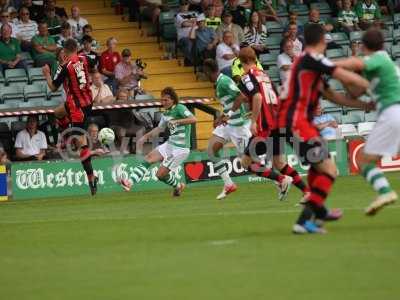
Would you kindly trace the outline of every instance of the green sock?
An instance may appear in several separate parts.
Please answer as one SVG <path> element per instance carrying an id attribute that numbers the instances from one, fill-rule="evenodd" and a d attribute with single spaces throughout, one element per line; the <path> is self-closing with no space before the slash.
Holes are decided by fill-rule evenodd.
<path id="1" fill-rule="evenodd" d="M 132 176 L 133 182 L 137 184 L 138 183 L 142 180 L 148 169 L 151 165 L 151 164 L 145 161 L 143 163 L 137 166 L 133 169 Z"/>
<path id="2" fill-rule="evenodd" d="M 173 172 L 168 172 L 170 173 L 166 176 L 160 179 L 160 180 L 168 185 L 173 186 L 171 187 L 175 188 L 179 185 L 179 181 L 178 180 L 174 174 Z"/>
<path id="3" fill-rule="evenodd" d="M 373 189 L 381 195 L 392 191 L 392 190 L 388 181 L 381 170 L 377 168 L 375 164 L 369 164 L 362 167 L 362 174 L 371 185 L 372 185 Z"/>

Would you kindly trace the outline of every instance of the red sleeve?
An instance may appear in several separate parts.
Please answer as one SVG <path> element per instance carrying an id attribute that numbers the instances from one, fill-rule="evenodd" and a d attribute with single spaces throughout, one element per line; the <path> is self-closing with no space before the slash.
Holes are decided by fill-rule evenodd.
<path id="1" fill-rule="evenodd" d="M 100 71 L 101 73 L 102 69 L 106 67 L 105 64 L 105 52 L 103 52 L 100 57 Z"/>

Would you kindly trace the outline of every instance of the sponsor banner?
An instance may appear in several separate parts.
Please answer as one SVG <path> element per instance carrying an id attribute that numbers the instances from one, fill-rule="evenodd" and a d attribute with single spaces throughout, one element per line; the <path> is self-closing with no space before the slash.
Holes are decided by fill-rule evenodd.
<path id="1" fill-rule="evenodd" d="M 2 165 L 0 165 L 0 201 L 7 201 L 8 199 L 7 180 L 7 175 L 6 166 Z"/>
<path id="2" fill-rule="evenodd" d="M 349 149 L 349 168 L 351 174 L 357 174 L 359 171 L 359 167 L 357 163 L 357 159 L 361 153 L 362 150 L 365 144 L 365 140 L 361 139 L 350 140 L 348 147 Z M 378 166 L 384 171 L 400 171 L 400 156 L 396 157 L 383 157 L 381 161 L 378 162 Z"/>
<path id="3" fill-rule="evenodd" d="M 13 200 L 81 195 L 89 195 L 87 178 L 79 161 L 46 161 L 46 162 L 12 163 L 11 172 L 13 188 Z M 141 158 L 134 155 L 120 157 L 106 157 L 93 159 L 94 172 L 99 179 L 98 186 L 98 193 L 123 191 L 117 182 L 118 178 L 132 178 L 134 167 L 141 163 Z M 221 184 L 221 180 L 215 170 L 206 152 L 192 151 L 185 163 L 175 171 L 177 178 L 188 183 L 199 182 Z M 224 154 L 226 158 L 228 170 L 236 182 L 256 182 L 265 180 L 251 175 L 243 169 L 234 149 L 227 149 Z M 329 142 L 329 149 L 331 156 L 336 162 L 340 175 L 348 175 L 347 147 L 345 141 Z M 135 185 L 133 191 L 155 190 L 170 187 L 159 181 L 156 176 L 159 165 L 155 165 L 148 170 L 141 182 Z M 288 147 L 287 161 L 303 175 L 307 173 L 308 167 L 301 165 L 292 150 Z"/>

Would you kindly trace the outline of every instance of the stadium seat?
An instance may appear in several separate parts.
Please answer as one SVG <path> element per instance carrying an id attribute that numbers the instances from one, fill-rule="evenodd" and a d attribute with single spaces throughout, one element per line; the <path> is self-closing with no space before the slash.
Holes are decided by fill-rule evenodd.
<path id="1" fill-rule="evenodd" d="M 293 4 L 289 5 L 289 12 L 295 12 L 300 16 L 307 16 L 309 12 L 308 7 L 307 5 L 303 4 Z"/>
<path id="2" fill-rule="evenodd" d="M 393 43 L 393 32 L 390 30 L 382 30 L 382 34 L 383 32 L 385 42 L 392 43 Z"/>
<path id="3" fill-rule="evenodd" d="M 363 33 L 362 31 L 353 31 L 355 32 L 350 32 L 350 41 L 352 42 L 357 41 L 361 41 L 361 40 Z"/>
<path id="4" fill-rule="evenodd" d="M 5 81 L 5 79 L 1 71 L 0 73 L 0 84 L 3 85 L 4 85 Z"/>
<path id="5" fill-rule="evenodd" d="M 162 12 L 160 15 L 159 19 L 160 29 L 160 33 L 163 38 L 164 39 L 168 41 L 174 41 L 176 38 L 175 14 L 175 12 L 173 11 L 169 11 L 167 12 Z"/>
<path id="6" fill-rule="evenodd" d="M 288 16 L 288 12 L 285 6 L 280 5 L 275 9 L 277 10 L 275 10 L 277 14 L 280 19 L 287 18 Z"/>
<path id="7" fill-rule="evenodd" d="M 16 85 L 18 86 L 7 86 L 5 87 L 0 91 L 1 95 L 1 99 L 3 103 L 6 102 L 14 102 L 18 103 L 22 101 L 24 101 L 24 97 L 23 90 L 21 87 L 22 86 Z"/>
<path id="8" fill-rule="evenodd" d="M 391 56 L 392 52 L 392 43 L 388 42 L 385 42 L 384 45 L 384 50 L 387 51 L 390 56 Z"/>
<path id="9" fill-rule="evenodd" d="M 394 25 L 395 28 L 399 28 L 400 26 L 400 13 L 397 13 L 393 15 L 393 19 Z"/>
<path id="10" fill-rule="evenodd" d="M 394 20 L 392 16 L 383 15 L 382 17 L 382 21 L 385 25 L 385 28 L 393 28 L 394 26 Z"/>
<path id="11" fill-rule="evenodd" d="M 20 54 L 22 59 L 24 59 L 27 63 L 28 65 L 33 66 L 33 64 L 34 62 L 32 57 L 30 53 L 28 52 L 21 52 L 21 54 Z"/>
<path id="12" fill-rule="evenodd" d="M 28 77 L 25 70 L 24 69 L 20 69 L 16 68 L 18 69 L 9 69 L 5 70 L 5 78 L 8 85 L 22 84 L 26 84 L 28 81 Z"/>
<path id="13" fill-rule="evenodd" d="M 276 65 L 277 61 L 277 59 L 278 55 L 276 54 L 268 53 L 266 54 L 261 54 L 259 58 L 262 66 L 266 66 L 267 67 Z"/>
<path id="14" fill-rule="evenodd" d="M 33 84 L 31 85 L 26 85 L 24 88 L 24 93 L 25 101 L 28 101 L 32 99 L 36 99 L 45 100 L 47 97 L 45 86 L 37 84 Z"/>
<path id="15" fill-rule="evenodd" d="M 170 9 L 175 9 L 179 8 L 179 1 L 177 0 L 167 0 L 166 3 L 167 7 Z"/>
<path id="16" fill-rule="evenodd" d="M 0 104 L 0 110 L 12 109 L 17 108 L 18 108 L 18 103 L 14 102 L 7 102 Z"/>
<path id="17" fill-rule="evenodd" d="M 339 124 L 342 123 L 342 111 L 336 111 L 332 112 L 329 112 L 330 115 L 335 118 L 335 119 Z"/>
<path id="18" fill-rule="evenodd" d="M 55 99 L 51 98 L 53 99 L 47 101 L 43 101 L 43 104 L 42 105 L 46 107 L 50 107 L 57 106 L 61 103 L 60 99 L 54 98 Z"/>
<path id="19" fill-rule="evenodd" d="M 398 60 L 396 59 L 400 58 L 400 45 L 392 45 L 391 49 L 391 53 L 390 53 L 393 59 L 394 60 Z"/>
<path id="20" fill-rule="evenodd" d="M 356 125 L 350 124 L 340 124 L 338 127 L 340 132 L 343 137 L 353 136 L 357 136 L 358 134 L 358 132 L 355 126 Z"/>
<path id="21" fill-rule="evenodd" d="M 270 22 L 266 22 L 266 24 L 267 32 L 271 34 L 278 33 L 280 34 L 283 33 L 284 29 L 281 23 L 273 21 L 268 21 Z"/>
<path id="22" fill-rule="evenodd" d="M 41 99 L 31 99 L 27 102 L 20 102 L 19 104 L 19 108 L 32 108 L 39 107 L 43 106 L 43 102 L 45 102 Z"/>
<path id="23" fill-rule="evenodd" d="M 268 70 L 267 72 L 271 80 L 275 85 L 279 85 L 280 83 L 280 75 L 279 70 L 277 66 L 271 66 Z"/>
<path id="24" fill-rule="evenodd" d="M 343 85 L 338 80 L 332 79 L 330 81 L 329 79 L 329 83 L 328 81 L 330 87 L 335 91 L 344 91 Z"/>
<path id="25" fill-rule="evenodd" d="M 342 48 L 339 48 L 335 49 L 328 49 L 326 52 L 326 56 L 331 59 L 335 59 L 342 58 L 347 56 L 347 54 Z"/>
<path id="26" fill-rule="evenodd" d="M 28 71 L 28 77 L 29 81 L 31 84 L 37 81 L 45 81 L 45 78 L 42 73 L 42 69 L 40 68 L 29 68 Z"/>
<path id="27" fill-rule="evenodd" d="M 323 110 L 323 112 L 328 112 L 326 113 L 335 112 L 342 112 L 342 108 L 341 107 L 336 105 L 336 104 L 331 102 L 327 100 L 322 100 L 321 102 L 321 106 Z"/>
<path id="28" fill-rule="evenodd" d="M 281 36 L 269 36 L 271 37 L 267 37 L 266 41 L 266 45 L 269 50 L 273 50 L 280 49 L 280 45 L 282 38 Z"/>
<path id="29" fill-rule="evenodd" d="M 135 99 L 133 100 L 140 100 L 138 101 L 143 100 L 141 101 L 146 100 L 154 100 L 154 97 L 152 95 L 144 94 L 142 95 L 136 95 Z"/>
<path id="30" fill-rule="evenodd" d="M 369 135 L 375 124 L 375 122 L 363 122 L 358 124 L 358 134 L 361 136 L 365 136 Z"/>
<path id="31" fill-rule="evenodd" d="M 365 115 L 364 111 L 356 110 L 351 110 L 353 111 L 348 111 L 347 114 L 342 116 L 342 123 L 347 124 L 355 124 L 366 121 L 365 120 Z"/>
<path id="32" fill-rule="evenodd" d="M 365 113 L 365 121 L 368 122 L 376 122 L 378 117 L 377 113 L 376 111 L 372 111 L 374 112 Z"/>
<path id="33" fill-rule="evenodd" d="M 341 32 L 335 32 L 337 33 L 332 33 L 330 34 L 334 42 L 340 45 L 349 45 L 350 43 L 350 42 L 347 35 L 345 33 Z"/>
<path id="34" fill-rule="evenodd" d="M 396 29 L 392 31 L 393 38 L 393 42 L 396 44 L 400 42 L 400 29 Z"/>
<path id="35" fill-rule="evenodd" d="M 47 85 L 46 86 L 46 92 L 47 96 L 49 99 L 53 99 L 55 97 L 62 97 L 62 91 L 61 86 L 57 91 L 53 92 L 51 91 Z"/>

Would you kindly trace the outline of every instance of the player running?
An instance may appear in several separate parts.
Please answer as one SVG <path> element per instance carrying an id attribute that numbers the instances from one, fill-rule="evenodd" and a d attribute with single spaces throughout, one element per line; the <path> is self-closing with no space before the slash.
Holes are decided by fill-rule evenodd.
<path id="1" fill-rule="evenodd" d="M 278 138 L 273 137 L 276 135 L 279 100 L 270 79 L 266 73 L 257 67 L 256 52 L 250 47 L 246 47 L 241 49 L 239 56 L 242 65 L 245 72 L 241 80 L 241 88 L 246 97 L 244 99 L 249 102 L 251 110 L 251 130 L 252 136 L 247 145 L 242 160 L 242 165 L 259 176 L 271 179 L 278 183 L 278 187 L 280 191 L 279 200 L 284 200 L 288 193 L 291 182 L 305 194 L 308 192 L 308 188 L 301 178 L 297 171 L 288 165 L 283 156 L 283 152 L 279 152 L 279 148 L 275 147 L 279 144 Z M 266 156 L 268 161 L 271 157 L 274 169 L 279 170 L 280 174 L 272 169 L 262 167 L 258 162 L 260 156 Z M 232 109 L 234 112 L 241 99 L 236 99 L 238 100 Z"/>
<path id="2" fill-rule="evenodd" d="M 393 191 L 388 181 L 381 170 L 377 166 L 377 162 L 384 156 L 394 156 L 398 154 L 400 149 L 400 69 L 392 60 L 386 51 L 384 51 L 384 35 L 377 29 L 370 29 L 363 35 L 362 44 L 364 58 L 353 57 L 338 61 L 337 65 L 357 72 L 362 71 L 364 76 L 371 82 L 371 89 L 375 99 L 377 101 L 378 119 L 372 131 L 368 137 L 364 148 L 361 154 L 357 159 L 357 163 L 360 168 L 360 172 L 372 186 L 378 195 L 374 201 L 366 208 L 365 213 L 370 216 L 374 215 L 382 208 L 386 205 L 393 203 L 398 198 L 397 194 Z"/>
<path id="3" fill-rule="evenodd" d="M 337 67 L 323 55 L 326 49 L 325 33 L 323 28 L 319 25 L 311 25 L 306 28 L 304 36 L 306 48 L 304 52 L 296 59 L 291 68 L 291 74 L 285 88 L 286 92 L 279 111 L 279 126 L 282 134 L 286 137 L 286 141 L 292 145 L 301 162 L 310 165 L 308 173 L 308 182 L 311 192 L 296 223 L 293 227 L 293 232 L 298 234 L 309 233 L 326 233 L 322 226 L 322 221 L 319 228 L 313 220 L 338 220 L 342 215 L 339 210 L 329 212 L 324 205 L 326 199 L 330 192 L 337 173 L 336 165 L 330 157 L 327 147 L 320 135 L 318 130 L 312 122 L 314 113 L 322 94 L 325 98 L 339 105 L 344 105 L 365 110 L 369 110 L 373 107 L 370 103 L 366 103 L 358 100 L 349 99 L 344 95 L 332 91 L 323 80 L 323 75 L 328 75 L 341 81 L 350 91 L 357 88 L 361 91 L 366 91 L 369 82 L 356 74 Z"/>
<path id="4" fill-rule="evenodd" d="M 173 196 L 180 196 L 185 187 L 184 183 L 178 181 L 174 172 L 188 156 L 190 152 L 191 126 L 196 123 L 196 118 L 183 104 L 179 104 L 179 98 L 175 91 L 172 87 L 165 87 L 161 93 L 161 103 L 165 111 L 162 116 L 159 125 L 155 128 L 141 137 L 137 142 L 137 148 L 142 149 L 143 145 L 146 140 L 158 137 L 160 133 L 164 131 L 168 128 L 170 133 L 168 141 L 159 146 L 146 155 L 143 162 L 134 168 L 133 172 L 133 182 L 128 179 L 120 179 L 120 183 L 125 191 L 129 191 L 133 185 L 138 183 L 142 180 L 150 166 L 155 163 L 162 162 L 156 174 L 157 178 L 174 189 Z"/>
<path id="5" fill-rule="evenodd" d="M 57 91 L 63 83 L 66 99 L 65 103 L 61 105 L 54 110 L 55 117 L 64 125 L 65 130 L 69 125 L 73 131 L 70 133 L 79 136 L 75 143 L 80 152 L 80 159 L 87 176 L 91 194 L 95 195 L 97 191 L 97 183 L 98 179 L 94 175 L 91 159 L 92 155 L 96 154 L 89 149 L 86 137 L 84 133 L 88 122 L 88 117 L 91 115 L 93 98 L 90 87 L 89 72 L 88 73 L 89 66 L 86 57 L 77 54 L 78 49 L 78 45 L 76 41 L 72 39 L 68 39 L 64 44 L 64 56 L 63 61 L 59 66 L 54 77 L 51 77 L 50 67 L 46 65 L 42 68 L 43 74 L 51 91 Z"/>
<path id="6" fill-rule="evenodd" d="M 230 119 L 225 123 L 222 122 L 223 115 L 215 120 L 214 124 L 215 128 L 209 141 L 208 148 L 209 156 L 213 162 L 215 171 L 219 174 L 224 182 L 224 187 L 222 191 L 217 197 L 219 201 L 231 193 L 235 192 L 237 188 L 236 184 L 231 179 L 227 170 L 226 161 L 220 157 L 219 153 L 226 143 L 232 142 L 236 148 L 238 155 L 241 156 L 248 141 L 251 136 L 249 120 L 245 116 L 245 108 L 241 106 L 237 110 L 232 113 Z M 211 82 L 215 82 L 216 97 L 223 107 L 223 113 L 225 114 L 229 112 L 237 98 L 244 98 L 244 96 L 231 78 L 219 72 L 217 63 L 212 59 L 208 59 L 204 61 L 203 70 Z"/>

